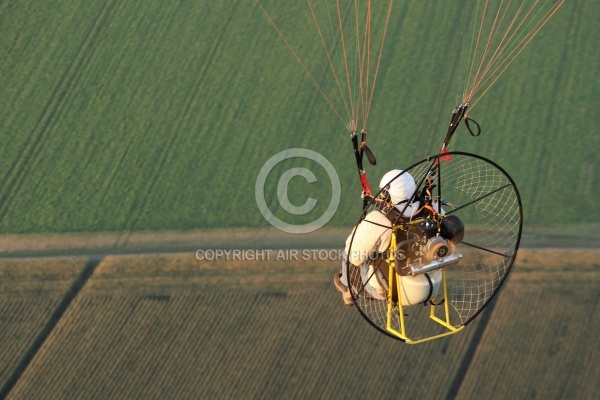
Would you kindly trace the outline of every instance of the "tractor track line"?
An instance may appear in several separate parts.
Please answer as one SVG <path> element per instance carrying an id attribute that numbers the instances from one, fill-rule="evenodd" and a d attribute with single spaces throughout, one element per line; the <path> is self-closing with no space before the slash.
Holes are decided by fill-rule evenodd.
<path id="1" fill-rule="evenodd" d="M 25 144 L 7 171 L 2 187 L 6 188 L 0 198 L 0 221 L 5 216 L 13 199 L 13 195 L 18 189 L 22 180 L 43 148 L 42 144 L 51 124 L 56 120 L 57 113 L 61 110 L 69 93 L 76 84 L 93 52 L 94 44 L 112 16 L 112 12 L 115 7 L 115 1 L 110 6 L 107 1 L 96 17 L 76 52 L 74 57 L 62 76 L 40 115 Z"/>
<path id="2" fill-rule="evenodd" d="M 202 70 L 198 75 L 198 78 L 191 93 L 188 101 L 176 125 L 172 131 L 172 135 L 167 145 L 162 153 L 160 160 L 157 164 L 156 172 L 153 179 L 149 184 L 145 196 L 141 199 L 141 203 L 139 207 L 132 208 L 128 214 L 136 214 L 129 225 L 124 229 L 125 233 L 123 238 L 119 237 L 116 244 L 116 248 L 123 248 L 128 244 L 131 234 L 135 229 L 144 212 L 148 199 L 153 191 L 154 187 L 160 176 L 163 170 L 164 165 L 168 159 L 174 144 L 179 136 L 178 134 L 185 119 L 189 113 L 195 101 L 201 85 L 205 78 L 207 71 L 219 48 L 233 18 L 233 13 L 231 13 L 228 19 L 223 25 L 223 27 L 208 56 Z M 138 208 L 136 213 L 135 208 Z"/>

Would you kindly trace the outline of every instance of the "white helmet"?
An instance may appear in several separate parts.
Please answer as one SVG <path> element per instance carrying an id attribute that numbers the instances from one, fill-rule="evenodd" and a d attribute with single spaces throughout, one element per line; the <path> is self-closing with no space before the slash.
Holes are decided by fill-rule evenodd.
<path id="1" fill-rule="evenodd" d="M 395 169 L 385 174 L 380 181 L 380 189 L 386 189 L 390 196 L 392 202 L 401 212 L 407 206 L 406 202 L 414 195 L 416 188 L 416 184 L 413 177 L 410 174 L 399 169 Z M 407 217 L 413 216 L 419 208 L 419 202 L 415 201 L 406 208 L 403 215 Z"/>

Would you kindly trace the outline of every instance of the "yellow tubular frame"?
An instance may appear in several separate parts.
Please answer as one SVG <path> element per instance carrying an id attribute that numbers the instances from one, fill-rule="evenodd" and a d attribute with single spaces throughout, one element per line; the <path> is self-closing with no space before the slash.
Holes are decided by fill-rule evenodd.
<path id="1" fill-rule="evenodd" d="M 389 255 L 386 261 L 389 267 L 389 277 L 395 276 L 396 280 L 395 284 L 398 298 L 398 316 L 400 324 L 400 332 L 392 327 L 393 305 L 392 301 L 394 286 L 391 281 L 388 284 L 388 296 L 387 319 L 386 330 L 390 333 L 409 344 L 416 344 L 436 339 L 457 333 L 463 329 L 465 325 L 453 326 L 450 321 L 450 312 L 446 279 L 446 268 L 442 269 L 442 281 L 445 319 L 441 319 L 435 315 L 436 306 L 430 305 L 429 318 L 447 329 L 447 332 L 418 339 L 413 339 L 409 338 L 406 332 L 406 328 L 404 318 L 403 305 L 401 304 L 402 294 L 402 280 L 400 276 L 395 273 L 395 256 L 397 248 L 396 233 L 400 226 L 393 226 Z"/>

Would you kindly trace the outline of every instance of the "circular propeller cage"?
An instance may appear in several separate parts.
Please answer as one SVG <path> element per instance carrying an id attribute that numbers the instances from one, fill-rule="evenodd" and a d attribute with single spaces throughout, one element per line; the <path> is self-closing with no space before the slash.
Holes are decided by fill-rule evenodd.
<path id="1" fill-rule="evenodd" d="M 463 152 L 449 152 L 429 157 L 411 166 L 397 176 L 408 173 L 414 178 L 416 189 L 411 198 L 400 204 L 390 204 L 385 190 L 380 191 L 365 208 L 347 243 L 347 254 L 351 255 L 364 244 L 364 232 L 370 229 L 377 236 L 369 238 L 372 245 L 367 256 L 356 266 L 350 255 L 345 263 L 345 271 L 355 305 L 365 319 L 377 329 L 389 336 L 408 343 L 417 343 L 453 334 L 459 331 L 476 317 L 494 297 L 504 282 L 514 262 L 520 242 L 523 218 L 521 201 L 515 182 L 499 165 L 481 156 Z M 410 206 L 419 207 L 421 212 L 412 215 L 406 211 Z"/>

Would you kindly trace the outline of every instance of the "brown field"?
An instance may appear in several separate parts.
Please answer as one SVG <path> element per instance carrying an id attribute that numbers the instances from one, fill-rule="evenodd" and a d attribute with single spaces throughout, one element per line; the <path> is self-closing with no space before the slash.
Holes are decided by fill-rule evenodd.
<path id="1" fill-rule="evenodd" d="M 73 286 L 74 282 L 85 266 L 86 259 L 57 259 L 52 260 L 30 259 L 26 261 L 20 260 L 2 260 L 0 268 L 0 361 L 0 389 L 15 380 L 20 372 L 26 365 L 29 358 L 33 357 L 39 346 L 52 328 L 52 319 L 61 318 L 57 311 L 62 303 L 68 296 L 69 288 Z"/>
<path id="2" fill-rule="evenodd" d="M 497 298 L 475 321 L 456 335 L 412 347 L 378 333 L 352 308 L 344 307 L 330 281 L 338 262 L 268 261 L 198 262 L 193 252 L 96 257 L 3 259 L 0 263 L 0 357 L 0 396 L 15 399 L 52 398 L 395 398 L 503 398 L 588 399 L 600 396 L 596 365 L 600 350 L 597 340 L 600 322 L 597 318 L 600 280 L 600 250 L 522 249 L 512 274 Z"/>

